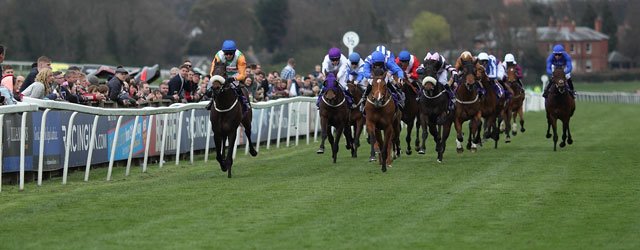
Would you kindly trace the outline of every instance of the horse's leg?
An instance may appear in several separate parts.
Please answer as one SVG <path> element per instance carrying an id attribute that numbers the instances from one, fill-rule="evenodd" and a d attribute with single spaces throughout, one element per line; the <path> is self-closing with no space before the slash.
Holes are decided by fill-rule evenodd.
<path id="1" fill-rule="evenodd" d="M 418 148 L 418 153 L 421 154 L 425 154 L 425 144 L 428 134 L 428 126 L 429 120 L 428 116 L 424 115 L 420 115 L 420 123 L 422 128 L 423 126 L 422 136 L 422 140 L 420 146 L 416 148 Z"/>
<path id="2" fill-rule="evenodd" d="M 322 117 L 321 120 L 321 131 L 322 129 L 321 138 L 321 143 L 319 148 L 316 153 L 318 154 L 322 154 L 324 153 L 325 145 L 325 141 L 329 132 L 327 130 L 331 128 L 328 126 L 328 122 L 326 117 Z"/>
<path id="3" fill-rule="evenodd" d="M 438 162 L 442 162 L 443 158 L 443 155 L 446 149 L 446 143 L 450 133 L 451 129 L 451 122 L 450 122 L 443 124 L 441 131 L 442 131 L 441 142 L 441 149 L 438 153 Z"/>
<path id="4" fill-rule="evenodd" d="M 397 136 L 394 135 L 394 129 L 392 125 L 384 129 L 384 139 L 383 144 L 381 150 L 386 152 L 386 156 L 385 158 L 386 167 L 384 164 L 382 168 L 391 167 L 393 159 L 392 155 L 393 153 L 392 148 L 393 150 L 393 138 Z M 383 172 L 385 171 L 384 169 Z"/>
<path id="5" fill-rule="evenodd" d="M 438 130 L 438 125 L 434 123 L 433 123 L 429 125 L 428 130 L 429 128 L 429 133 L 432 135 L 434 143 L 435 143 L 435 151 L 438 152 L 441 148 L 441 141 Z"/>
<path id="6" fill-rule="evenodd" d="M 518 108 L 518 112 L 520 119 L 520 132 L 525 132 L 524 122 L 523 113 L 523 108 L 524 110 L 523 106 L 520 106 L 519 110 Z"/>
<path id="7" fill-rule="evenodd" d="M 563 125 L 562 128 L 562 140 L 559 145 L 562 148 L 566 146 L 567 133 L 568 127 L 568 123 L 567 119 L 561 119 Z"/>
<path id="8" fill-rule="evenodd" d="M 570 118 L 571 117 L 567 118 L 566 124 L 567 130 L 567 136 L 568 134 L 567 142 L 569 145 L 573 144 L 573 142 L 570 130 Z"/>
<path id="9" fill-rule="evenodd" d="M 407 149 L 406 153 L 407 155 L 411 155 L 412 154 L 411 143 L 411 135 L 413 128 L 415 120 L 416 119 L 411 119 L 409 123 L 407 123 L 407 130 L 406 139 L 405 137 L 407 144 Z"/>
<path id="10" fill-rule="evenodd" d="M 419 150 L 420 142 L 420 134 L 421 124 L 419 119 L 419 115 L 416 115 L 415 120 L 416 138 L 415 142 L 415 146 L 416 150 Z"/>
<path id="11" fill-rule="evenodd" d="M 225 146 L 224 143 L 222 136 L 220 131 L 220 133 L 214 133 L 214 141 L 216 148 L 216 159 L 220 165 L 221 171 L 225 172 L 227 170 L 223 156 L 224 151 L 223 151 Z"/>
<path id="12" fill-rule="evenodd" d="M 480 120 L 481 118 L 481 112 L 479 111 L 476 115 L 473 123 L 472 124 L 472 129 L 471 127 L 472 132 L 477 134 L 475 141 L 472 141 L 471 143 L 471 147 L 470 151 L 472 152 L 476 152 L 477 148 L 477 145 L 480 141 L 480 136 L 479 132 L 481 124 Z"/>
<path id="13" fill-rule="evenodd" d="M 229 133 L 227 140 L 229 141 L 229 147 L 226 153 L 226 157 L 225 161 L 227 168 L 228 179 L 232 177 L 233 153 L 233 148 L 234 148 L 237 135 L 236 130 L 233 130 L 233 131 Z"/>
<path id="14" fill-rule="evenodd" d="M 393 158 L 399 158 L 401 154 L 400 141 L 401 126 L 401 122 L 400 117 L 398 117 L 393 124 L 393 135 L 392 139 L 393 141 L 393 145 L 391 146 L 395 147 L 396 150 Z"/>
<path id="15" fill-rule="evenodd" d="M 547 113 L 547 125 L 548 125 L 547 127 L 546 138 L 551 138 L 552 136 L 550 132 L 550 131 L 552 124 L 551 116 L 550 115 L 548 110 Z"/>
<path id="16" fill-rule="evenodd" d="M 354 148 L 356 148 L 353 142 L 351 127 L 350 123 L 348 122 L 349 118 L 348 114 L 345 118 L 347 120 L 341 124 L 341 126 L 343 129 L 343 133 L 345 137 L 346 143 L 348 146 L 349 144 L 348 150 L 351 150 L 352 157 L 355 158 L 354 153 L 356 149 Z M 338 135 L 339 137 L 341 136 L 339 135 Z"/>
<path id="17" fill-rule="evenodd" d="M 498 149 L 497 148 L 498 146 L 499 136 L 500 134 L 499 129 L 497 126 L 496 120 L 496 116 L 492 116 L 489 120 L 490 126 L 491 136 L 494 141 L 494 148 Z"/>
<path id="18" fill-rule="evenodd" d="M 552 120 L 553 137 L 554 147 L 554 151 L 556 151 L 557 143 L 558 139 L 557 130 L 557 120 L 554 116 Z"/>
<path id="19" fill-rule="evenodd" d="M 339 141 L 341 137 L 343 132 L 345 132 L 344 130 L 344 126 L 338 126 L 337 125 L 336 130 L 335 138 L 331 138 L 333 139 L 332 148 L 332 153 L 333 163 L 335 164 L 337 160 L 337 154 L 339 150 Z"/>
<path id="20" fill-rule="evenodd" d="M 256 150 L 251 138 L 251 119 L 248 119 L 252 117 L 251 114 L 252 111 L 248 111 L 248 115 L 243 118 L 242 124 L 244 128 L 244 132 L 246 137 L 247 137 L 247 143 L 249 143 L 249 152 L 252 157 L 253 157 L 257 156 L 258 152 Z M 258 137 L 258 141 L 259 143 L 259 139 Z"/>
<path id="21" fill-rule="evenodd" d="M 502 114 L 505 126 L 505 143 L 510 143 L 511 141 L 511 134 L 514 127 L 511 122 L 512 118 L 511 113 L 512 115 L 510 104 L 503 112 Z"/>
<path id="22" fill-rule="evenodd" d="M 367 138 L 370 145 L 370 155 L 369 162 L 374 161 L 376 160 L 375 149 L 376 140 L 375 139 L 375 127 L 373 123 L 372 122 L 366 122 Z"/>
<path id="23" fill-rule="evenodd" d="M 382 135 L 382 131 L 377 129 L 376 128 L 375 134 L 375 138 L 377 145 L 378 143 L 379 155 L 378 159 L 382 167 L 384 173 L 386 170 L 386 160 L 389 155 L 389 153 L 386 148 L 384 143 L 386 143 L 387 142 L 383 141 Z"/>
<path id="24" fill-rule="evenodd" d="M 455 120 L 456 139 L 456 149 L 457 153 L 461 153 L 464 151 L 462 145 L 464 138 L 462 132 L 462 125 L 459 117 L 456 117 Z"/>
<path id="25" fill-rule="evenodd" d="M 335 150 L 333 149 L 335 140 L 334 139 L 334 132 L 332 132 L 332 130 L 331 126 L 328 126 L 328 131 L 327 133 L 328 141 L 330 145 L 332 152 Z M 332 157 L 333 159 L 333 154 Z M 336 129 L 337 131 L 337 128 Z"/>

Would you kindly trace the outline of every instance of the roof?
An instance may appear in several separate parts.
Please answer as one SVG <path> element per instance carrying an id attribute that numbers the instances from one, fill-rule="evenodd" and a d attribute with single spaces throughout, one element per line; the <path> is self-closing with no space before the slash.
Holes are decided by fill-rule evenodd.
<path id="1" fill-rule="evenodd" d="M 617 51 L 612 51 L 608 56 L 608 62 L 631 62 L 632 60 L 628 57 L 625 56 Z"/>
<path id="2" fill-rule="evenodd" d="M 591 41 L 608 40 L 609 36 L 590 28 L 586 27 L 575 27 L 575 31 L 572 33 L 568 27 L 556 28 L 558 27 L 536 27 L 537 37 L 537 41 Z"/>

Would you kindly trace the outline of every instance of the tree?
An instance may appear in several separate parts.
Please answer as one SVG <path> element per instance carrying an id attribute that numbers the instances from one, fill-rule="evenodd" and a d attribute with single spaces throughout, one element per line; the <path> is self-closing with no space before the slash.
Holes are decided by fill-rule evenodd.
<path id="1" fill-rule="evenodd" d="M 444 48 L 451 40 L 450 26 L 444 17 L 427 11 L 423 11 L 414 19 L 411 26 L 413 31 L 413 35 L 410 39 L 410 47 L 412 51 L 422 51 L 426 48 L 430 50 Z"/>
<path id="2" fill-rule="evenodd" d="M 259 22 L 262 26 L 264 38 L 264 45 L 269 52 L 273 52 L 276 48 L 279 48 L 282 42 L 282 38 L 287 34 L 287 27 L 285 23 L 289 16 L 288 0 L 259 0 L 256 4 L 256 16 Z"/>
<path id="3" fill-rule="evenodd" d="M 609 52 L 610 52 L 616 49 L 617 41 L 617 35 L 616 37 L 617 29 L 617 23 L 610 7 L 608 1 L 603 1 L 599 4 L 601 5 L 600 9 L 601 9 L 602 14 L 601 14 L 603 22 L 602 32 L 609 36 Z"/>
<path id="4" fill-rule="evenodd" d="M 588 3 L 584 11 L 581 19 L 579 24 L 580 26 L 584 26 L 594 28 L 594 23 L 598 15 L 592 5 L 592 4 Z"/>

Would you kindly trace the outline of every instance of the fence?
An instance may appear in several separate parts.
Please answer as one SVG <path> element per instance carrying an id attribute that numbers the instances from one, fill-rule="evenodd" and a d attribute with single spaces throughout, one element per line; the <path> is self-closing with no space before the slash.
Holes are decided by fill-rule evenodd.
<path id="1" fill-rule="evenodd" d="M 17 105 L 0 107 L 0 137 L 3 141 L 0 151 L 0 182 L 2 179 L 1 172 L 19 172 L 19 189 L 24 190 L 24 171 L 37 171 L 37 184 L 42 185 L 43 171 L 62 170 L 62 183 L 66 184 L 69 167 L 85 167 L 85 181 L 89 180 L 91 165 L 108 162 L 107 180 L 111 179 L 113 165 L 115 161 L 127 159 L 125 174 L 129 176 L 132 158 L 143 158 L 142 172 L 146 172 L 148 156 L 159 156 L 159 166 L 163 167 L 165 155 L 177 155 L 190 152 L 190 162 L 193 163 L 194 150 L 205 150 L 205 161 L 207 161 L 212 137 L 208 111 L 204 109 L 207 102 L 184 104 L 175 104 L 169 107 L 152 107 L 137 109 L 115 109 L 92 107 L 62 102 L 25 98 L 24 102 Z M 293 138 L 298 146 L 300 135 L 306 135 L 307 145 L 310 141 L 311 133 L 317 139 L 318 121 L 314 98 L 306 97 L 296 97 L 253 104 L 252 141 L 265 142 L 269 149 L 274 138 L 276 147 L 280 147 L 281 140 L 286 138 L 286 146 L 290 146 Z M 238 145 L 245 145 L 245 153 L 248 153 L 248 146 L 245 142 L 243 130 L 239 127 L 237 140 L 234 144 L 234 152 Z M 181 157 L 175 157 L 178 165 Z M 259 143 L 256 149 L 261 149 Z"/>
<path id="2" fill-rule="evenodd" d="M 640 95 L 638 94 L 627 93 L 619 92 L 606 93 L 594 92 L 583 92 L 579 91 L 576 96 L 576 100 L 580 101 L 593 102 L 609 103 L 632 104 L 640 104 Z"/>

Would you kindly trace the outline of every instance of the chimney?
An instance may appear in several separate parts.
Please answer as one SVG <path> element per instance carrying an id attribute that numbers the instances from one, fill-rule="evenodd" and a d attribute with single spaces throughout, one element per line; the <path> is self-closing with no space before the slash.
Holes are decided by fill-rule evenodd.
<path id="1" fill-rule="evenodd" d="M 602 19 L 598 16 L 595 21 L 594 27 L 597 32 L 602 32 Z"/>
<path id="2" fill-rule="evenodd" d="M 575 32 L 576 28 L 576 23 L 573 19 L 570 24 L 570 28 L 569 26 L 570 32 Z"/>

